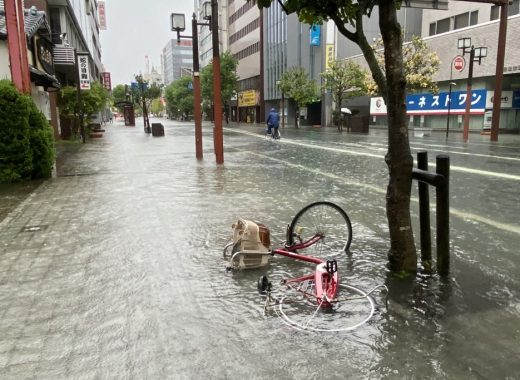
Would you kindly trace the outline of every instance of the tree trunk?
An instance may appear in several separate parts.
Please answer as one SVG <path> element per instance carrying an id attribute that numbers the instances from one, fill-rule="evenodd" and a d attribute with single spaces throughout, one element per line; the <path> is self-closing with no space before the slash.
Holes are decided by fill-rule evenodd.
<path id="1" fill-rule="evenodd" d="M 299 127 L 299 122 L 300 108 L 297 104 L 295 112 L 295 128 L 298 129 Z"/>
<path id="2" fill-rule="evenodd" d="M 389 183 L 387 189 L 386 202 L 391 244 L 388 254 L 390 269 L 395 272 L 410 271 L 417 271 L 417 257 L 410 216 L 410 201 L 412 178 L 413 160 L 410 150 L 408 132 L 406 120 L 406 82 L 403 62 L 401 29 L 396 17 L 395 1 L 380 1 L 379 6 L 379 22 L 384 44 L 385 66 L 387 85 L 388 90 L 385 97 L 388 113 L 388 149 L 385 159 L 389 169 Z"/>

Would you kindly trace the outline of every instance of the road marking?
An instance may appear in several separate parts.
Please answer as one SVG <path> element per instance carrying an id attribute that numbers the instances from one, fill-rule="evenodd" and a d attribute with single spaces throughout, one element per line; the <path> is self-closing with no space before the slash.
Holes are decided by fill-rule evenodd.
<path id="1" fill-rule="evenodd" d="M 260 157 L 283 164 L 284 165 L 332 179 L 350 185 L 361 187 L 377 193 L 386 195 L 386 189 L 377 186 L 350 180 L 331 173 L 327 173 L 317 169 L 313 169 L 299 164 L 295 164 L 281 159 L 271 157 L 267 155 L 245 150 L 238 149 L 238 151 Z M 520 226 L 498 222 L 475 214 L 462 211 L 452 207 L 450 207 L 450 214 L 465 220 L 469 220 L 491 226 L 497 229 L 513 233 L 520 235 Z M 418 198 L 411 195 L 411 201 L 418 203 Z M 430 208 L 435 209 L 435 203 L 430 203 Z"/>
<path id="2" fill-rule="evenodd" d="M 282 140 L 278 140 L 277 143 L 296 145 L 309 148 L 330 151 L 338 153 L 344 153 L 352 155 L 362 156 L 383 159 L 384 161 L 384 155 L 364 152 L 359 152 L 346 149 L 335 148 L 305 143 L 295 140 L 284 139 Z M 474 169 L 458 166 L 450 165 L 450 169 L 451 171 L 467 173 L 491 177 L 495 177 L 509 180 L 520 181 L 520 175 L 516 175 L 498 172 Z M 234 132 L 253 136 L 257 138 L 265 139 L 265 137 L 256 133 L 227 128 L 224 129 Z M 429 164 L 435 166 L 434 162 Z"/>

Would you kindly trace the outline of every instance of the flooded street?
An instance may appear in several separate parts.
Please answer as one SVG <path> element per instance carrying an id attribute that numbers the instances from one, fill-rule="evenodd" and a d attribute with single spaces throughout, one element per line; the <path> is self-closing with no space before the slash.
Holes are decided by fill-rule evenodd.
<path id="1" fill-rule="evenodd" d="M 386 269 L 389 241 L 385 205 L 388 172 L 384 160 L 387 139 L 384 130 L 365 135 L 338 134 L 334 129 L 315 130 L 286 126 L 279 141 L 265 140 L 262 129 L 244 125 L 224 127 L 225 165 L 215 165 L 211 124 L 204 125 L 204 160 L 196 161 L 193 124 L 159 119 L 165 126 L 166 137 L 156 138 L 143 133 L 142 122 L 132 129 L 121 124 L 107 125 L 103 139 L 92 140 L 58 164 L 58 177 L 43 183 L 0 222 L 0 378 L 11 379 L 366 379 L 438 378 L 443 379 L 520 379 L 520 231 L 518 193 L 520 178 L 520 137 L 500 136 L 498 143 L 489 143 L 489 136 L 472 135 L 466 145 L 454 134 L 446 144 L 444 134 L 410 139 L 413 151 L 428 150 L 431 171 L 435 170 L 435 155 L 448 154 L 451 160 L 450 207 L 451 272 L 447 280 L 427 275 L 405 280 L 392 277 Z M 338 259 L 341 281 L 367 291 L 383 283 L 389 288 L 388 309 L 381 294 L 375 292 L 376 312 L 368 324 L 347 333 L 318 333 L 297 331 L 287 326 L 273 311 L 263 314 L 264 299 L 257 291 L 257 277 L 266 273 L 280 294 L 279 280 L 309 273 L 310 265 L 277 256 L 266 269 L 228 273 L 222 251 L 232 234 L 231 226 L 239 216 L 267 224 L 275 247 L 285 239 L 285 227 L 303 206 L 321 199 L 341 205 L 352 221 L 353 237 L 350 253 Z M 419 248 L 417 189 L 414 183 L 412 207 L 414 233 Z M 435 191 L 430 189 L 431 202 L 435 202 Z"/>

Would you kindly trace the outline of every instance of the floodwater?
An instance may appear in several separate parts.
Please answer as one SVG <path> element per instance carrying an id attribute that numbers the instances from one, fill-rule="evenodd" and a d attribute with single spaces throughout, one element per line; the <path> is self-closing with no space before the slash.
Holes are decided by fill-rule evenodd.
<path id="1" fill-rule="evenodd" d="M 469 144 L 462 143 L 458 134 L 445 143 L 444 134 L 412 139 L 411 148 L 430 152 L 430 170 L 434 170 L 435 154 L 449 154 L 451 162 L 450 203 L 452 270 L 448 278 L 422 275 L 406 280 L 395 278 L 386 271 L 386 254 L 389 246 L 385 204 L 387 172 L 383 157 L 387 146 L 384 132 L 361 135 L 338 134 L 335 130 L 284 129 L 280 141 L 265 140 L 261 128 L 225 126 L 225 165 L 215 165 L 210 124 L 204 127 L 204 160 L 196 161 L 192 124 L 160 120 L 165 125 L 166 136 L 158 139 L 145 134 L 141 127 L 108 126 L 104 138 L 90 142 L 58 167 L 58 177 L 44 184 L 1 223 L 3 244 L 0 260 L 0 350 L 0 378 L 32 378 L 313 379 L 378 378 L 515 379 L 520 377 L 520 281 L 518 184 L 520 180 L 520 140 L 514 135 L 489 144 L 488 138 L 471 134 Z M 320 333 L 291 329 L 271 309 L 264 315 L 264 299 L 257 291 L 257 278 L 267 273 L 278 297 L 285 293 L 279 280 L 310 273 L 310 265 L 275 256 L 268 268 L 229 273 L 221 251 L 232 235 L 231 225 L 240 217 L 261 222 L 270 227 L 272 243 L 281 245 L 287 225 L 299 209 L 319 199 L 337 203 L 348 213 L 354 230 L 350 252 L 337 260 L 342 283 L 367 291 L 382 283 L 389 288 L 387 308 L 384 295 L 374 292 L 375 312 L 369 322 L 350 332 Z M 346 325 L 366 314 L 370 305 L 356 302 L 351 310 L 326 316 L 334 327 Z M 15 241 L 14 229 L 30 223 L 32 212 L 47 227 L 23 243 Z M 415 236 L 419 236 L 417 202 L 412 203 Z"/>

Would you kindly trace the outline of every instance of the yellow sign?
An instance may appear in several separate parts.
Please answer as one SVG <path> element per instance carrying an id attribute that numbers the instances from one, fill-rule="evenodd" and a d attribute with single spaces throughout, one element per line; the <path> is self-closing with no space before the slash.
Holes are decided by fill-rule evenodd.
<path id="1" fill-rule="evenodd" d="M 331 64 L 334 59 L 334 44 L 327 44 L 326 47 L 326 69 L 329 69 Z"/>
<path id="2" fill-rule="evenodd" d="M 257 94 L 255 90 L 248 90 L 246 91 L 240 92 L 238 95 L 238 106 L 240 107 L 255 106 L 257 105 Z"/>

